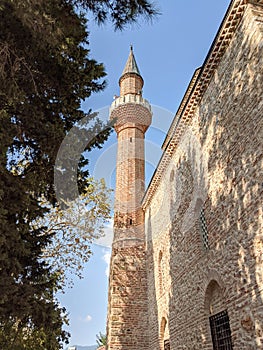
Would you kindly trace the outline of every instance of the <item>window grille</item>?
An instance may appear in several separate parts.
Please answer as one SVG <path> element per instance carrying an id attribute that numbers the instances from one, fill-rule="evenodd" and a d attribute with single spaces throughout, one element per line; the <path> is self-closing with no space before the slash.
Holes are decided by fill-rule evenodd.
<path id="1" fill-rule="evenodd" d="M 170 340 L 168 339 L 169 340 L 164 340 L 164 350 L 170 350 Z"/>
<path id="2" fill-rule="evenodd" d="M 204 209 L 202 208 L 201 210 L 199 219 L 200 223 L 200 227 L 202 238 L 203 244 L 206 250 L 207 249 L 209 248 L 208 235 L 208 231 L 205 216 Z"/>
<path id="3" fill-rule="evenodd" d="M 213 345 L 213 349 L 216 350 L 232 350 L 231 332 L 227 310 L 226 310 L 214 315 L 209 318 Z"/>

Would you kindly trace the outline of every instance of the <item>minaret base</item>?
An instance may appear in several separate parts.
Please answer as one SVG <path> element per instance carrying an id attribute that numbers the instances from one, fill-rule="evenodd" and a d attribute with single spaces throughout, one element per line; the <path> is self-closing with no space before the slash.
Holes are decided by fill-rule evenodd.
<path id="1" fill-rule="evenodd" d="M 146 257 L 145 243 L 142 241 L 140 245 L 138 241 L 131 247 L 128 240 L 126 246 L 123 241 L 120 247 L 113 246 L 110 273 L 110 281 L 108 313 L 107 346 L 107 350 L 144 350 L 148 349 L 149 342 L 148 335 L 147 280 Z"/>

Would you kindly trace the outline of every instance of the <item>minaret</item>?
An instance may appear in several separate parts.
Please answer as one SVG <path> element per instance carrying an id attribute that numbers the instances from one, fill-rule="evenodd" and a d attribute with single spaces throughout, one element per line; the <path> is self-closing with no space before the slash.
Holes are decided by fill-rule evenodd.
<path id="1" fill-rule="evenodd" d="M 130 53 L 122 75 L 119 80 L 120 90 L 120 97 L 116 98 L 112 104 L 110 111 L 110 119 L 114 122 L 114 126 L 118 139 L 115 201 L 114 212 L 114 238 L 112 248 L 112 253 L 110 273 L 107 330 L 108 350 L 129 350 L 148 349 L 148 333 L 147 284 L 144 221 L 144 215 L 141 204 L 145 189 L 145 167 L 144 144 L 144 135 L 150 124 L 152 116 L 150 104 L 142 96 L 143 80 L 141 76 L 131 47 Z"/>

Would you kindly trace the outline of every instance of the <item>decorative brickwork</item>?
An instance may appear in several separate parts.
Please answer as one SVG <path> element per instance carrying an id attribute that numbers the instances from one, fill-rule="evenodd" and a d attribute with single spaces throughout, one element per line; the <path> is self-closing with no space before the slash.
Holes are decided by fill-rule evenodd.
<path id="1" fill-rule="evenodd" d="M 150 184 L 143 198 L 142 193 L 144 178 L 144 133 L 151 120 L 150 108 L 141 96 L 133 97 L 127 102 L 122 97 L 113 104 L 111 116 L 116 121 L 115 128 L 118 134 L 117 184 L 115 210 L 115 236 L 110 276 L 108 325 L 109 349 L 120 350 L 180 349 L 199 350 L 229 349 L 238 350 L 248 350 L 263 349 L 263 212 L 262 208 L 263 186 L 263 0 L 233 0 L 205 61 L 203 66 L 196 71 L 163 144 L 163 155 Z M 121 83 L 130 77 L 127 73 L 120 79 Z M 133 332 L 130 338 L 128 332 Z"/>

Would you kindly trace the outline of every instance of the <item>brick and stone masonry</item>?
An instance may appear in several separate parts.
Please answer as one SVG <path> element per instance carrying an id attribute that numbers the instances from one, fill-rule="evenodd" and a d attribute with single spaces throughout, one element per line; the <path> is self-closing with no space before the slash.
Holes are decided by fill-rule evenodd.
<path id="1" fill-rule="evenodd" d="M 148 265 L 149 321 L 149 349 L 163 349 L 165 339 L 170 341 L 170 349 L 209 350 L 215 349 L 232 350 L 263 350 L 263 199 L 263 9 L 263 1 L 232 1 L 228 11 L 203 66 L 196 72 L 168 133 L 163 149 L 164 153 L 145 196 L 143 206 L 145 213 Z M 213 344 L 210 322 L 213 317 L 224 311 L 228 313 L 231 336 L 227 345 L 218 326 L 218 340 Z"/>
<path id="2" fill-rule="evenodd" d="M 214 41 L 201 68 L 196 70 L 164 141 L 162 158 L 144 195 L 144 134 L 151 122 L 151 110 L 149 104 L 141 95 L 143 81 L 134 58 L 132 50 L 120 81 L 120 96 L 113 102 L 110 115 L 118 136 L 118 149 L 113 248 L 110 272 L 108 318 L 107 329 L 109 350 L 217 350 L 263 350 L 263 114 L 263 0 L 232 0 Z"/>
<path id="3" fill-rule="evenodd" d="M 133 350 L 148 348 L 148 316 L 146 258 L 144 224 L 144 213 L 141 206 L 142 198 L 145 191 L 145 176 L 144 135 L 151 122 L 152 115 L 150 105 L 142 96 L 143 80 L 141 76 L 131 48 L 129 57 L 119 82 L 120 88 L 120 97 L 116 98 L 111 107 L 110 117 L 113 122 L 118 139 L 115 200 L 114 211 L 114 237 L 112 252 L 110 272 L 107 335 L 108 342 L 107 349 L 112 350 L 128 349 Z"/>

